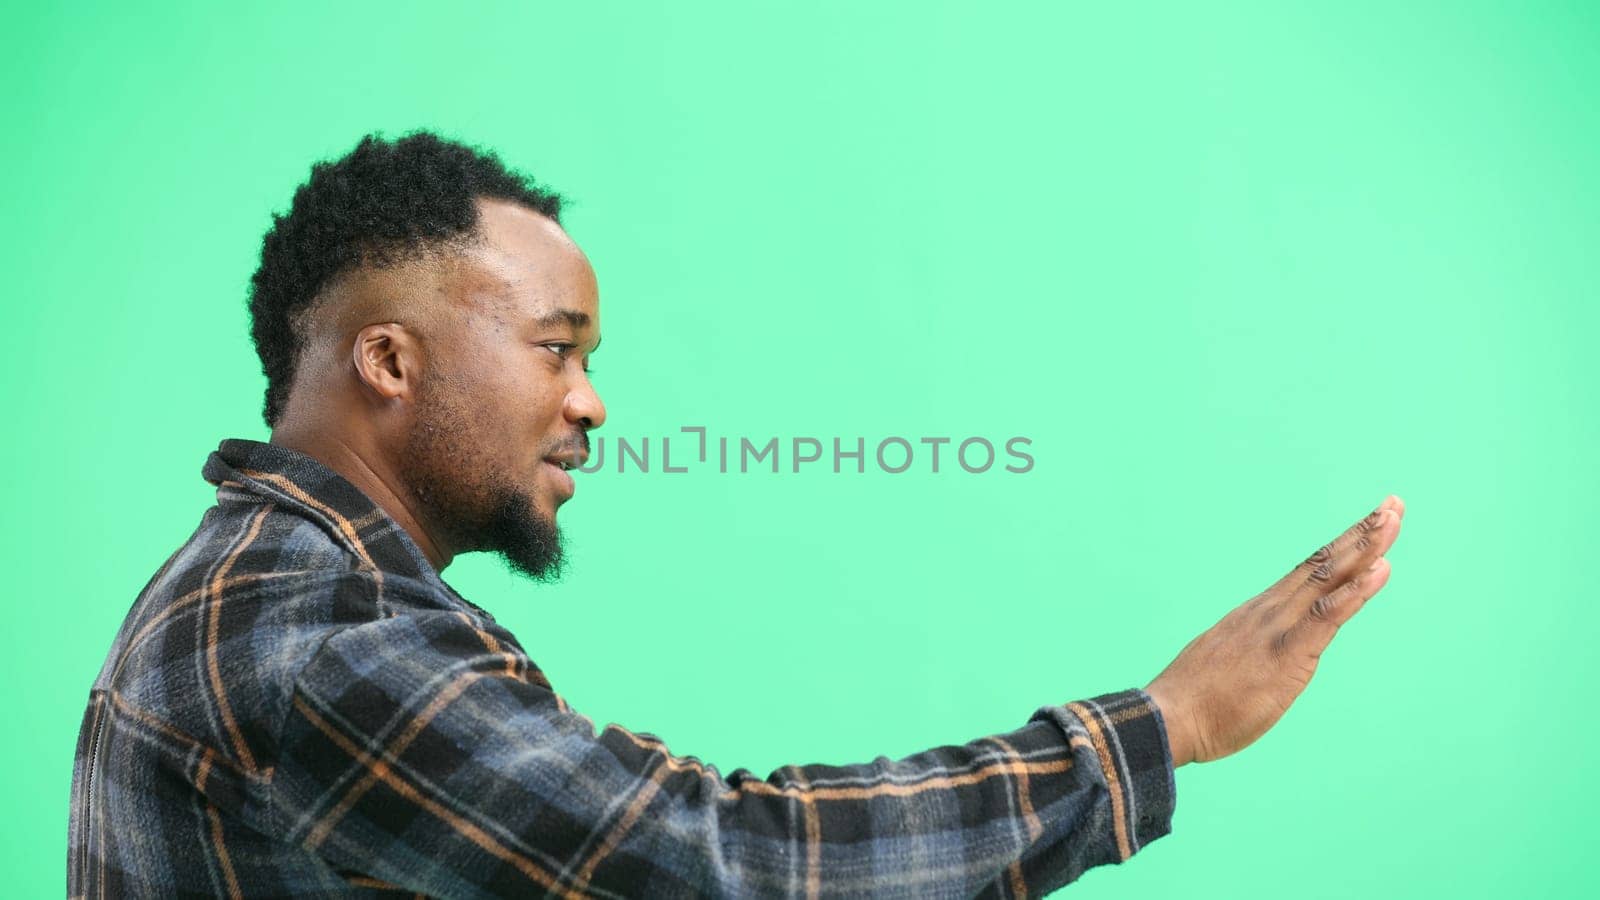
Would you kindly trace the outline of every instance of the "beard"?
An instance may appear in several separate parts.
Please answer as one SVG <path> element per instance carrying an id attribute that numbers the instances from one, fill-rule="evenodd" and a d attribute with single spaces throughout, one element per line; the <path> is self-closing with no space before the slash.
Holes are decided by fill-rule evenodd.
<path id="1" fill-rule="evenodd" d="M 512 571 L 536 581 L 550 581 L 560 577 L 564 560 L 561 531 L 552 518 L 540 513 L 532 496 L 504 478 L 473 430 L 475 419 L 472 410 L 425 379 L 416 398 L 417 416 L 407 436 L 401 477 L 420 506 L 428 524 L 441 530 L 456 552 L 486 551 L 498 554 Z"/>

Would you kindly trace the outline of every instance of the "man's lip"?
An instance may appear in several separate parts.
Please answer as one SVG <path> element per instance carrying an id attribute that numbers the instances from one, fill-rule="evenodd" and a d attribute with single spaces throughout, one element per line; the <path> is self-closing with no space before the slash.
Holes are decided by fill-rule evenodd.
<path id="1" fill-rule="evenodd" d="M 575 483 L 570 472 L 562 468 L 559 462 L 548 459 L 543 461 L 557 473 L 556 477 L 558 489 L 569 499 L 575 492 Z"/>
<path id="2" fill-rule="evenodd" d="M 557 454 L 544 458 L 544 461 L 560 467 L 564 463 L 574 469 L 579 468 L 587 462 L 588 453 L 581 449 L 569 454 Z"/>

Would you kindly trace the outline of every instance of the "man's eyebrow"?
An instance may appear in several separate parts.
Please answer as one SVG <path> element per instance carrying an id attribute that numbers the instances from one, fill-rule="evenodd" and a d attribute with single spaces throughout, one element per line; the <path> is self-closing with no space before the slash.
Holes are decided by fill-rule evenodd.
<path id="1" fill-rule="evenodd" d="M 591 320 L 588 314 L 577 310 L 559 308 L 537 317 L 534 322 L 540 327 L 553 327 L 563 324 L 568 324 L 575 328 L 582 328 L 588 326 Z"/>

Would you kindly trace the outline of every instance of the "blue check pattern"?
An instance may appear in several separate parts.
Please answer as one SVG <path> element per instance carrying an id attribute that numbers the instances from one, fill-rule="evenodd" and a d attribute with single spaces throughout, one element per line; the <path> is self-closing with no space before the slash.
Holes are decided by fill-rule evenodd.
<path id="1" fill-rule="evenodd" d="M 601 728 L 565 703 L 513 635 L 444 582 L 402 528 L 350 483 L 307 455 L 257 441 L 227 440 L 202 469 L 218 494 L 193 535 L 156 573 L 129 612 L 91 689 L 77 747 L 71 797 L 68 890 L 73 897 L 526 897 L 1023 897 L 1047 893 L 1094 866 L 1121 862 L 1170 830 L 1175 788 L 1163 721 L 1148 695 L 1135 689 L 1038 709 L 1018 730 L 864 765 L 785 765 L 762 779 L 673 754 L 656 737 L 612 724 Z"/>

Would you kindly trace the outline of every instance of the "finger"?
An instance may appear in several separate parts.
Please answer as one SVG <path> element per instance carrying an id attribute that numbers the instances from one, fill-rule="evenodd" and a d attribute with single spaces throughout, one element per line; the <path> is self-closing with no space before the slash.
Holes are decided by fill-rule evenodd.
<path id="1" fill-rule="evenodd" d="M 1331 541 L 1319 548 L 1298 565 L 1280 581 L 1280 585 L 1295 593 L 1308 582 L 1320 589 L 1334 587 L 1355 569 L 1356 558 L 1372 547 L 1374 537 L 1386 523 L 1391 514 L 1386 504 L 1379 507 Z"/>
<path id="2" fill-rule="evenodd" d="M 1335 589 L 1318 597 L 1311 605 L 1305 617 L 1290 631 L 1290 642 L 1308 641 L 1312 652 L 1319 655 L 1340 627 L 1362 609 L 1367 601 L 1385 586 L 1392 571 L 1389 560 L 1379 557 L 1368 568 Z"/>
<path id="3" fill-rule="evenodd" d="M 1293 589 L 1288 606 L 1299 614 L 1316 601 L 1366 572 L 1371 565 L 1389 551 L 1399 534 L 1400 520 L 1393 510 L 1376 510 L 1377 522 L 1361 531 L 1362 522 L 1346 536 L 1353 535 L 1349 541 L 1333 550 L 1332 558 L 1309 571 L 1302 582 Z"/>
<path id="4" fill-rule="evenodd" d="M 1405 513 L 1405 504 L 1404 500 L 1396 495 L 1389 495 L 1379 509 L 1387 508 L 1392 510 L 1398 515 L 1403 518 Z"/>

